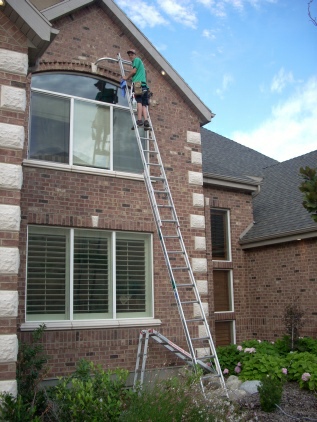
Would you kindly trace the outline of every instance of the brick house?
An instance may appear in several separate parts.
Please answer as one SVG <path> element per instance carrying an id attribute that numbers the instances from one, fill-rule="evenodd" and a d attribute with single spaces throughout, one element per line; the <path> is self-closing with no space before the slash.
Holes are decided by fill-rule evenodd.
<path id="1" fill-rule="evenodd" d="M 213 118 L 213 114 L 112 0 L 23 0 L 8 0 L 0 9 L 0 71 L 1 75 L 0 126 L 0 391 L 16 391 L 15 372 L 18 339 L 28 341 L 34 328 L 44 322 L 47 328 L 43 340 L 50 359 L 51 378 L 71 372 L 79 358 L 90 359 L 107 367 L 134 368 L 138 335 L 141 328 L 154 327 L 180 346 L 186 348 L 182 327 L 170 284 L 142 174 L 142 168 L 126 100 L 119 92 L 119 65 L 103 61 L 96 69 L 92 64 L 101 57 L 124 57 L 128 48 L 135 48 L 145 63 L 150 87 L 154 94 L 151 106 L 151 116 L 192 266 L 217 344 L 225 344 L 252 337 L 273 337 L 280 334 L 281 306 L 297 294 L 302 297 L 310 313 L 308 334 L 316 331 L 312 290 L 316 288 L 317 277 L 313 257 L 316 252 L 316 227 L 304 209 L 298 209 L 298 215 L 280 230 L 281 218 L 273 221 L 277 205 L 270 205 L 271 219 L 264 220 L 260 210 L 272 195 L 276 188 L 275 177 L 285 181 L 283 169 L 287 166 L 201 128 Z M 173 366 L 179 362 L 154 343 L 150 348 L 149 367 Z M 101 84 L 107 96 L 105 104 L 95 100 Z M 317 155 L 308 158 L 303 157 L 301 163 L 313 166 Z M 138 273 L 137 282 L 128 283 L 133 277 L 133 268 Z M 296 272 L 302 276 L 299 288 Z M 297 216 L 303 225 L 296 227 Z M 292 235 L 302 236 L 299 243 Z M 290 170 L 286 182 L 292 179 Z"/>
<path id="2" fill-rule="evenodd" d="M 307 166 L 315 168 L 317 161 L 317 150 L 281 163 L 215 133 L 201 128 L 202 142 L 206 231 L 209 287 L 213 290 L 210 299 L 210 313 L 215 324 L 215 337 L 218 345 L 238 342 L 244 339 L 265 339 L 271 341 L 286 334 L 282 320 L 286 305 L 297 302 L 305 313 L 302 335 L 317 336 L 317 314 L 316 310 L 317 276 L 316 258 L 317 248 L 317 225 L 302 205 L 302 194 L 298 188 L 302 179 L 299 175 L 299 168 Z"/>

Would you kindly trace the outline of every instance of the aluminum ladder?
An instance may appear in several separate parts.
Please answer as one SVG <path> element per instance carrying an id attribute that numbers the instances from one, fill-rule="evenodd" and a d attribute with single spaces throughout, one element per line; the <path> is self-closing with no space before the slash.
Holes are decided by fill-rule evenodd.
<path id="1" fill-rule="evenodd" d="M 200 365 L 208 373 L 200 378 L 200 384 L 204 394 L 204 384 L 205 380 L 217 378 L 227 396 L 227 390 L 203 306 L 180 229 L 180 225 L 163 165 L 150 116 L 148 111 L 148 119 L 151 130 L 146 130 L 142 127 L 137 126 L 132 94 L 126 84 L 125 91 L 129 106 L 136 137 L 144 169 L 144 179 L 164 257 L 186 339 L 189 351 L 183 354 L 184 360 L 191 365 L 196 373 Z M 141 374 L 140 382 L 142 385 L 145 368 L 149 337 L 163 344 L 169 341 L 149 330 L 145 330 L 140 332 L 135 377 L 135 385 L 138 381 L 138 375 Z M 104 60 L 119 62 L 121 77 L 125 76 L 125 65 L 132 66 L 131 61 L 123 60 L 119 53 L 117 59 L 107 58 L 100 58 L 94 65 Z M 142 360 L 142 370 L 139 369 L 140 360 Z M 178 346 L 171 351 L 179 355 L 176 351 Z"/>

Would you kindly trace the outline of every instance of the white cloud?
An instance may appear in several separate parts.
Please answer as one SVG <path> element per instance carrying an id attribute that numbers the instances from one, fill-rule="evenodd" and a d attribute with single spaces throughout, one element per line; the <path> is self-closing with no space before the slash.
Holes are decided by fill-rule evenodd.
<path id="1" fill-rule="evenodd" d="M 223 75 L 222 84 L 220 89 L 219 87 L 216 91 L 216 94 L 221 98 L 225 97 L 224 96 L 224 94 L 232 84 L 234 81 L 234 77 L 233 79 L 232 75 L 227 73 Z"/>
<path id="2" fill-rule="evenodd" d="M 195 14 L 191 3 L 188 5 L 186 1 L 183 6 L 180 1 L 172 0 L 158 0 L 158 3 L 161 9 L 173 20 L 184 25 L 189 27 L 196 28 L 197 22 L 197 18 Z"/>
<path id="3" fill-rule="evenodd" d="M 215 36 L 216 31 L 214 30 L 205 29 L 202 33 L 203 37 L 208 38 L 206 39 L 215 40 L 216 38 L 216 34 Z"/>
<path id="4" fill-rule="evenodd" d="M 317 77 L 313 77 L 303 86 L 299 85 L 293 95 L 283 102 L 273 107 L 270 118 L 265 121 L 256 129 L 250 133 L 236 132 L 232 133 L 232 139 L 242 144 L 258 151 L 277 160 L 282 161 L 310 152 L 317 149 L 317 127 L 316 123 L 317 119 Z"/>
<path id="5" fill-rule="evenodd" d="M 228 8 L 232 7 L 237 10 L 241 12 L 244 10 L 247 5 L 251 5 L 252 7 L 257 8 L 266 3 L 275 3 L 279 0 L 197 0 L 197 2 L 201 4 L 210 9 L 211 13 L 218 17 L 226 17 Z"/>
<path id="6" fill-rule="evenodd" d="M 294 78 L 292 72 L 285 72 L 284 68 L 281 68 L 278 73 L 274 76 L 271 85 L 271 91 L 281 93 L 284 88 L 285 88 L 287 84 L 291 84 L 294 83 Z"/>
<path id="7" fill-rule="evenodd" d="M 147 1 L 139 0 L 129 1 L 131 0 L 116 0 L 116 2 L 120 8 L 122 8 L 131 20 L 139 27 L 143 29 L 147 26 L 154 27 L 160 25 L 167 25 L 168 23 L 166 19 L 162 16 L 157 8 L 153 5 L 147 4 Z"/>

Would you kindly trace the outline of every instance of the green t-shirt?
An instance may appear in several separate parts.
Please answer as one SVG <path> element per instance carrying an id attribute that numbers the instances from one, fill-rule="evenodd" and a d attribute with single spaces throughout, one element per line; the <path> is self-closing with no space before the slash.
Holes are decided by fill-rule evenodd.
<path id="1" fill-rule="evenodd" d="M 133 61 L 132 63 L 132 67 L 135 68 L 136 68 L 136 73 L 133 75 L 132 80 L 134 82 L 140 82 L 146 85 L 146 73 L 143 62 L 142 61 L 140 58 L 136 57 Z"/>

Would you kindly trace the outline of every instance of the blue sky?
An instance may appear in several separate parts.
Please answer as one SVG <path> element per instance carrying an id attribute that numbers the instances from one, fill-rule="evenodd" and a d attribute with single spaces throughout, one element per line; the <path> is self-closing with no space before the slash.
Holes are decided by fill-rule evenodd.
<path id="1" fill-rule="evenodd" d="M 115 2 L 137 26 L 201 99 L 216 115 L 212 121 L 206 128 L 258 151 L 279 161 L 283 161 L 317 149 L 317 28 L 309 19 L 307 11 L 308 0 L 115 0 Z M 311 11 L 313 17 L 317 17 L 317 0 L 313 0 Z"/>

